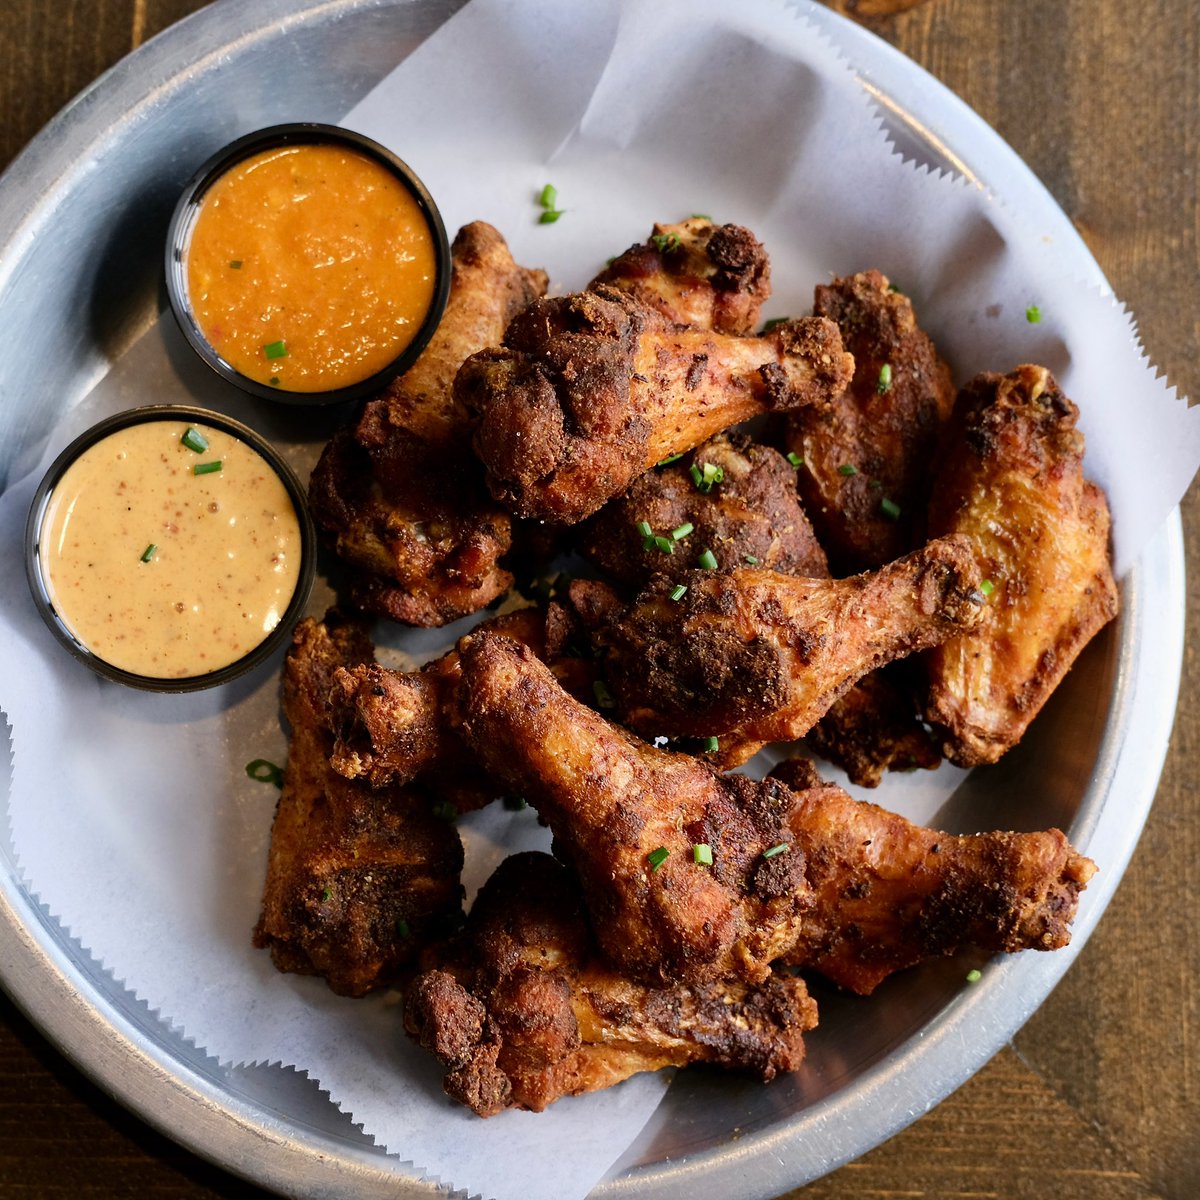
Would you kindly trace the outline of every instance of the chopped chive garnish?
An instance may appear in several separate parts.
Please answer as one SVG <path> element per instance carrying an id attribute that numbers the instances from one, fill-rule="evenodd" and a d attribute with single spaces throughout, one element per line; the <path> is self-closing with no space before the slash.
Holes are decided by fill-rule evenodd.
<path id="1" fill-rule="evenodd" d="M 703 739 L 702 746 L 703 753 L 716 753 L 719 749 L 719 739 L 714 736 L 710 736 Z"/>
<path id="2" fill-rule="evenodd" d="M 678 541 L 690 535 L 694 530 L 694 525 L 690 522 L 685 522 L 672 530 L 670 535 L 673 540 Z"/>
<path id="3" fill-rule="evenodd" d="M 852 477 L 858 474 L 857 468 L 851 464 L 844 464 L 838 467 L 838 473 L 845 477 Z"/>
<path id="4" fill-rule="evenodd" d="M 284 773 L 282 768 L 268 760 L 260 759 L 253 760 L 247 764 L 245 769 L 248 776 L 258 782 L 271 783 L 278 787 L 282 787 L 284 779 Z"/>
<path id="5" fill-rule="evenodd" d="M 712 866 L 713 858 L 711 845 L 706 843 L 693 844 L 693 860 L 695 864 Z"/>
<path id="6" fill-rule="evenodd" d="M 710 214 L 700 213 L 691 213 L 691 219 L 700 219 L 712 222 L 713 219 Z"/>
<path id="7" fill-rule="evenodd" d="M 193 468 L 193 473 L 198 476 L 218 472 L 222 469 L 222 460 L 216 460 L 211 462 L 196 464 Z"/>
<path id="8" fill-rule="evenodd" d="M 995 588 L 993 582 L 989 579 L 984 579 L 980 585 L 980 590 L 984 596 L 989 596 L 994 592 Z"/>
<path id="9" fill-rule="evenodd" d="M 804 458 L 793 451 L 791 451 L 786 456 L 787 460 L 792 467 L 798 468 L 804 464 Z"/>
<path id="10" fill-rule="evenodd" d="M 653 538 L 653 542 L 654 546 L 663 553 L 673 554 L 674 550 L 673 542 L 669 538 L 660 535 Z"/>
<path id="11" fill-rule="evenodd" d="M 331 899 L 332 891 L 330 887 L 325 887 L 322 892 L 322 901 L 327 902 Z"/>
<path id="12" fill-rule="evenodd" d="M 697 558 L 698 566 L 704 569 L 713 570 L 717 568 L 718 564 L 717 560 L 711 549 L 705 549 Z"/>
<path id="13" fill-rule="evenodd" d="M 399 937 L 406 938 L 410 935 L 410 926 L 407 920 L 401 918 L 396 921 L 396 932 Z"/>
<path id="14" fill-rule="evenodd" d="M 678 460 L 684 456 L 685 451 L 681 451 L 681 452 L 671 455 L 660 460 L 656 463 L 656 467 L 662 467 L 670 464 Z"/>
<path id="15" fill-rule="evenodd" d="M 503 803 L 504 807 L 511 811 L 522 811 L 528 807 L 528 801 L 522 796 L 505 796 Z"/>
<path id="16" fill-rule="evenodd" d="M 543 209 L 552 210 L 555 208 L 558 194 L 555 186 L 548 183 L 543 188 L 539 197 L 539 204 Z"/>
<path id="17" fill-rule="evenodd" d="M 268 359 L 273 360 L 289 356 L 285 340 L 281 339 L 274 342 L 263 344 L 262 348 L 265 355 Z"/>
<path id="18" fill-rule="evenodd" d="M 678 249 L 681 243 L 677 234 L 658 234 L 652 235 L 650 240 L 657 249 L 662 253 L 671 253 Z"/>
<path id="19" fill-rule="evenodd" d="M 890 390 L 892 383 L 892 368 L 890 364 L 886 363 L 881 366 L 876 389 L 878 394 L 883 394 Z"/>
<path id="20" fill-rule="evenodd" d="M 198 430 L 193 427 L 189 427 L 181 437 L 181 443 L 189 449 L 197 453 L 201 453 L 208 449 L 209 444 L 207 440 Z"/>
<path id="21" fill-rule="evenodd" d="M 694 462 L 688 471 L 697 489 L 703 493 L 711 493 L 712 487 L 724 481 L 724 472 L 722 467 L 711 463 L 705 463 L 702 468 Z"/>
<path id="22" fill-rule="evenodd" d="M 595 680 L 593 683 L 593 694 L 598 705 L 602 708 L 610 709 L 615 707 L 615 700 L 611 692 L 603 680 Z"/>
<path id="23" fill-rule="evenodd" d="M 887 290 L 891 293 L 902 295 L 904 294 L 903 290 L 895 284 L 889 282 Z"/>
<path id="24" fill-rule="evenodd" d="M 432 808 L 433 815 L 450 822 L 454 822 L 459 815 L 458 810 L 454 804 L 448 801 L 443 800 L 434 804 Z"/>
<path id="25" fill-rule="evenodd" d="M 686 593 L 688 589 L 686 585 L 679 584 L 674 587 L 670 594 L 670 599 L 673 601 L 679 601 Z"/>
<path id="26" fill-rule="evenodd" d="M 657 871 L 669 856 L 669 850 L 665 847 L 660 847 L 647 854 L 647 860 L 653 872 Z"/>
<path id="27" fill-rule="evenodd" d="M 899 505 L 886 496 L 881 498 L 880 505 L 880 509 L 883 514 L 890 519 L 895 520 L 899 518 L 901 510 Z"/>
<path id="28" fill-rule="evenodd" d="M 243 264 L 242 260 L 230 260 L 229 265 L 230 269 L 238 270 L 242 268 Z"/>
<path id="29" fill-rule="evenodd" d="M 144 563 L 150 562 L 156 553 L 157 549 L 157 545 L 153 543 L 149 543 L 140 557 L 140 561 Z"/>
<path id="30" fill-rule="evenodd" d="M 872 490 L 881 490 L 883 486 L 882 480 L 874 479 L 870 481 L 869 486 Z"/>
<path id="31" fill-rule="evenodd" d="M 561 210 L 546 210 L 539 215 L 538 222 L 541 224 L 551 224 L 556 222 L 563 215 Z"/>
<path id="32" fill-rule="evenodd" d="M 648 539 L 654 537 L 652 527 L 645 520 L 637 522 L 636 529 L 641 536 Z"/>
<path id="33" fill-rule="evenodd" d="M 780 843 L 770 847 L 762 852 L 763 859 L 769 859 L 788 851 L 790 847 L 789 843 Z"/>
<path id="34" fill-rule="evenodd" d="M 1032 324 L 1036 324 L 1040 322 L 1042 318 L 1042 314 L 1039 306 L 1035 304 L 1027 307 L 1025 315 L 1028 323 Z"/>
<path id="35" fill-rule="evenodd" d="M 761 329 L 761 333 L 765 334 L 770 332 L 777 327 L 789 321 L 790 317 L 777 317 L 769 319 L 764 323 Z"/>
<path id="36" fill-rule="evenodd" d="M 966 981 L 969 983 L 974 983 L 979 982 L 982 977 L 982 972 L 978 969 L 971 969 L 966 976 Z"/>
<path id="37" fill-rule="evenodd" d="M 746 563 L 753 566 L 758 565 L 759 561 L 757 556 L 750 554 L 745 554 L 743 557 Z"/>

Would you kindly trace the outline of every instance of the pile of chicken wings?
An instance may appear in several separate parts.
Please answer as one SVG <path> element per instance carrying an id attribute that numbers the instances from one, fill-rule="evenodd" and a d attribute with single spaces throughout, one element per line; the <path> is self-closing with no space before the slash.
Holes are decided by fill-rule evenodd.
<path id="1" fill-rule="evenodd" d="M 282 970 L 318 974 L 341 995 L 403 986 L 405 1029 L 444 1064 L 446 1092 L 483 1116 L 609 1086 L 636 1072 L 705 1061 L 769 1078 L 799 1066 L 818 1011 L 804 981 L 814 973 L 863 995 L 895 971 L 968 947 L 992 953 L 1065 946 L 1079 895 L 1096 869 L 1059 831 L 951 835 L 916 826 L 821 779 L 812 754 L 872 787 L 890 770 L 993 763 L 1017 741 L 1088 640 L 1117 613 L 1105 496 L 1085 479 L 1076 408 L 1042 366 L 976 376 L 959 390 L 907 298 L 874 269 L 817 286 L 812 314 L 760 324 L 771 281 L 767 253 L 749 230 L 696 217 L 655 229 L 577 293 L 548 299 L 546 273 L 517 265 L 498 231 L 477 221 L 456 236 L 450 301 L 438 332 L 416 364 L 329 441 L 310 479 L 310 508 L 337 561 L 340 608 L 297 628 L 282 691 L 291 740 L 255 940 Z M 504 860 L 464 917 L 458 816 L 490 802 L 532 807 L 553 834 L 554 855 L 526 853 Z M 419 671 L 397 672 L 377 663 L 368 630 L 376 618 L 430 628 L 476 613 L 485 616 L 451 651 Z M 733 771 L 769 743 L 806 743 L 761 781 Z"/>

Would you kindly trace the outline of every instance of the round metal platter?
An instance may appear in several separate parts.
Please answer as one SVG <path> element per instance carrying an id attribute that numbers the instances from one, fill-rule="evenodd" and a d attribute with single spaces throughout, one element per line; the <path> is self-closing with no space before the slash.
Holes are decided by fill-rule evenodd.
<path id="1" fill-rule="evenodd" d="M 1005 814 L 1015 829 L 1059 824 L 1103 869 L 1084 897 L 1070 950 L 1051 955 L 1024 954 L 994 965 L 974 987 L 964 988 L 962 961 L 935 962 L 891 979 L 869 1003 L 818 991 L 823 1020 L 802 1071 L 769 1087 L 704 1072 L 680 1074 L 651 1123 L 592 1196 L 654 1198 L 693 1194 L 748 1200 L 779 1195 L 863 1153 L 943 1099 L 1003 1045 L 1052 989 L 1096 923 L 1128 862 L 1156 789 L 1171 729 L 1182 659 L 1184 586 L 1181 525 L 1176 512 L 1122 585 L 1123 616 L 1089 648 L 1022 744 L 998 767 L 971 775 L 959 793 L 971 805 L 1008 792 Z M 0 387 L 0 485 L 18 475 L 31 450 L 159 313 L 162 236 L 179 191 L 197 161 L 248 129 L 294 120 L 335 121 L 408 52 L 458 8 L 462 0 L 326 0 L 320 3 L 221 0 L 150 42 L 103 77 L 54 120 L 0 179 L 0 318 L 9 346 Z M 0 838 L 0 978 L 18 1003 L 70 1059 L 154 1126 L 234 1172 L 280 1192 L 309 1197 L 422 1197 L 439 1193 L 398 1156 L 384 1156 L 301 1074 L 274 1068 L 224 1069 L 176 1036 L 101 970 L 25 890 L 6 838 Z M 1050 196 L 1002 140 L 947 90 L 884 43 L 818 5 L 800 5 L 850 56 L 904 154 L 965 174 L 1027 216 L 1032 227 L 1051 234 L 1074 275 L 1104 284 L 1097 265 Z"/>

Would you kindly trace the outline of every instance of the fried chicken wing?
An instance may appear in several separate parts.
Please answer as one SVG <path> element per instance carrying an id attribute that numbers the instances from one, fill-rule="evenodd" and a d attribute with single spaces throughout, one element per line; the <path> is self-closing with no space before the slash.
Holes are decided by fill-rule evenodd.
<path id="1" fill-rule="evenodd" d="M 511 317 L 546 289 L 546 274 L 517 266 L 499 232 L 479 221 L 464 227 L 453 242 L 453 278 L 446 311 L 432 340 L 410 370 L 364 408 L 356 423 L 335 435 L 325 449 L 310 481 L 310 502 L 315 520 L 350 568 L 348 596 L 358 608 L 411 625 L 436 626 L 481 609 L 511 586 L 512 576 L 498 564 L 511 543 L 511 518 L 488 494 L 471 450 L 468 416 L 453 402 L 452 381 L 463 360 L 484 347 L 498 343 Z"/>
<path id="2" fill-rule="evenodd" d="M 548 855 L 528 852 L 505 859 L 478 895 L 462 938 L 415 980 L 407 995 L 405 1018 L 409 1032 L 447 1067 L 445 1092 L 485 1117 L 509 1107 L 541 1111 L 558 1098 L 606 1088 L 636 1073 L 705 1062 L 750 1072 L 765 1080 L 798 1067 L 804 1052 L 803 1033 L 816 1025 L 816 1007 L 800 979 L 785 973 L 753 986 L 738 982 L 648 987 L 621 975 L 598 955 L 576 884 L 568 870 Z"/>
<path id="3" fill-rule="evenodd" d="M 763 304 L 770 295 L 770 264 L 763 246 L 748 229 L 730 224 L 718 226 L 707 218 L 696 216 L 677 224 L 655 224 L 649 239 L 618 256 L 589 285 L 588 290 L 604 284 L 632 293 L 641 302 L 677 323 L 734 335 L 753 333 Z"/>
<path id="4" fill-rule="evenodd" d="M 980 628 L 948 640 L 927 657 L 930 685 L 927 718 L 943 732 L 946 757 L 963 766 L 994 762 L 1017 741 L 1089 640 L 1118 613 L 1118 595 L 1111 569 L 1109 542 L 1110 518 L 1103 492 L 1083 477 L 1084 438 L 1076 426 L 1078 411 L 1044 367 L 1024 365 L 1008 375 L 980 374 L 962 390 L 939 458 L 930 510 L 930 531 L 969 534 L 990 593 Z"/>
<path id="5" fill-rule="evenodd" d="M 336 668 L 374 657 L 373 646 L 361 627 L 327 618 L 326 624 L 307 619 L 297 627 L 284 672 L 283 703 L 291 734 L 284 782 L 273 825 L 261 916 L 252 936 L 255 946 L 268 949 L 280 971 L 323 975 L 333 991 L 354 997 L 394 980 L 448 913 L 459 909 L 463 893 L 458 880 L 464 853 L 453 825 L 433 815 L 431 801 L 421 792 L 397 787 L 376 789 L 346 780 L 331 769 L 328 759 L 333 740 L 328 728 L 327 698 Z"/>
<path id="6" fill-rule="evenodd" d="M 823 758 L 842 767 L 852 782 L 863 787 L 879 787 L 886 770 L 936 769 L 942 761 L 941 751 L 918 715 L 918 688 L 910 684 L 907 672 L 896 671 L 909 665 L 906 660 L 885 666 L 862 677 L 830 706 L 827 712 L 805 735 L 807 745 Z"/>
<path id="7" fill-rule="evenodd" d="M 1058 949 L 1068 944 L 1079 895 L 1096 871 L 1094 862 L 1076 853 L 1059 829 L 1030 833 L 996 832 L 954 836 L 916 825 L 877 806 L 856 800 L 834 785 L 822 782 L 806 760 L 793 760 L 776 768 L 772 775 L 785 781 L 798 798 L 787 819 L 792 846 L 804 853 L 813 902 L 797 944 L 786 955 L 785 962 L 816 971 L 856 994 L 869 994 L 889 974 L 932 957 L 951 954 L 968 946 L 991 953 Z"/>
<path id="8" fill-rule="evenodd" d="M 872 269 L 816 288 L 814 314 L 834 321 L 855 363 L 854 378 L 832 404 L 789 413 L 785 437 L 786 449 L 804 459 L 798 476 L 799 492 L 837 575 L 878 568 L 921 543 L 931 461 L 941 428 L 955 401 L 950 372 L 927 335 L 918 327 L 910 299 L 891 289 L 886 276 Z"/>
<path id="9" fill-rule="evenodd" d="M 979 591 L 980 579 L 968 538 L 941 538 L 876 572 L 841 580 L 801 578 L 751 568 L 732 572 L 693 571 L 685 578 L 686 593 L 675 600 L 677 584 L 657 578 L 628 606 L 620 606 L 600 585 L 580 580 L 571 585 L 570 596 L 590 632 L 621 721 L 649 735 L 719 739 L 709 759 L 724 769 L 741 764 L 767 742 L 801 738 L 854 682 L 885 663 L 936 644 L 979 622 L 983 599 Z"/>
<path id="10" fill-rule="evenodd" d="M 620 972 L 652 985 L 764 979 L 778 957 L 822 971 L 847 987 L 869 992 L 890 971 L 970 945 L 990 950 L 1049 949 L 1065 944 L 1078 895 L 1095 869 L 1058 832 L 951 837 L 923 830 L 793 768 L 795 791 L 777 777 L 757 782 L 740 775 L 719 776 L 701 760 L 647 745 L 566 695 L 527 648 L 487 632 L 463 641 L 464 730 L 482 758 L 526 796 L 555 834 L 555 853 L 576 871 L 597 940 Z"/>
<path id="11" fill-rule="evenodd" d="M 645 584 L 655 573 L 674 577 L 695 566 L 697 554 L 708 548 L 723 571 L 753 563 L 767 570 L 807 576 L 828 575 L 826 559 L 796 495 L 795 469 L 776 451 L 739 435 L 719 435 L 676 463 L 638 477 L 624 495 L 610 502 L 580 528 L 579 549 L 613 578 L 627 584 Z M 701 491 L 694 479 L 708 480 L 708 491 Z"/>
<path id="12" fill-rule="evenodd" d="M 584 519 L 658 461 L 698 445 L 716 433 L 760 413 L 826 403 L 848 382 L 854 366 L 832 322 L 814 317 L 786 323 L 763 337 L 741 338 L 676 325 L 619 288 L 599 286 L 593 291 L 535 302 L 510 323 L 502 347 L 482 351 L 466 361 L 455 380 L 455 397 L 479 419 L 473 440 L 493 495 L 520 516 L 570 525 Z"/>
<path id="13" fill-rule="evenodd" d="M 462 813 L 478 808 L 500 796 L 494 779 L 481 769 L 457 730 L 457 692 L 461 672 L 457 647 L 417 671 L 400 672 L 371 661 L 335 669 L 329 693 L 328 723 L 334 735 L 329 764 L 346 779 L 361 779 L 375 787 L 419 781 Z M 565 652 L 565 641 L 576 634 L 561 606 L 553 603 L 545 608 L 527 608 L 492 618 L 477 628 L 503 634 L 528 646 L 553 668 L 557 677 L 573 695 L 591 694 L 594 670 L 589 662 Z"/>

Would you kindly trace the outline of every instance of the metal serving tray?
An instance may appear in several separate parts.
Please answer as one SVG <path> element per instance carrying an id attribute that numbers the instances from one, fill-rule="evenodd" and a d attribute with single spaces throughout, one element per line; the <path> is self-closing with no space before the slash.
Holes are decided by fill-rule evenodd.
<path id="1" fill-rule="evenodd" d="M 1015 791 L 1014 827 L 1060 824 L 1104 869 L 1086 892 L 1070 951 L 1020 955 L 987 972 L 981 985 L 963 989 L 961 962 L 936 963 L 896 977 L 867 1004 L 821 993 L 822 1024 L 803 1072 L 767 1087 L 701 1072 L 679 1076 L 652 1122 L 593 1197 L 647 1199 L 692 1194 L 746 1199 L 776 1196 L 861 1154 L 940 1101 L 1003 1045 L 1051 990 L 1097 922 L 1137 842 L 1166 755 L 1182 661 L 1184 590 L 1181 525 L 1176 512 L 1123 584 L 1121 620 L 1092 645 L 1021 747 L 1000 766 L 967 781 L 969 793 Z M 380 77 L 460 6 L 460 0 L 219 1 L 140 48 L 75 100 L 21 155 L 0 182 L 0 319 L 7 345 L 0 386 L 0 487 L 16 477 L 29 452 L 159 314 L 162 235 L 180 189 L 198 161 L 246 130 L 292 120 L 337 121 Z M 5 836 L 0 836 L 0 980 L 26 1012 L 70 1059 L 150 1123 L 230 1170 L 283 1193 L 313 1197 L 423 1197 L 438 1193 L 397 1158 L 383 1155 L 303 1075 L 276 1069 L 224 1069 L 175 1035 L 104 973 L 26 892 Z M 1021 207 L 1054 241 L 1077 275 L 1104 284 L 1097 265 L 1053 200 L 1009 148 L 951 93 L 885 44 L 817 4 L 798 6 L 847 48 L 902 150 L 920 160 L 956 169 Z"/>

